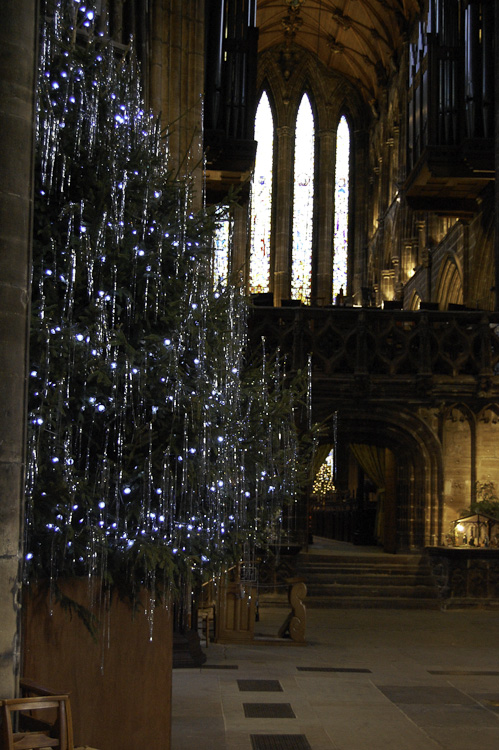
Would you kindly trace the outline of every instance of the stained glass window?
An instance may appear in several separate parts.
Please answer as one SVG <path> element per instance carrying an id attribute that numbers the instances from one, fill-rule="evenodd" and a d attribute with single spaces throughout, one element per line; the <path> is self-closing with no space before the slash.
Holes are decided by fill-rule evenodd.
<path id="1" fill-rule="evenodd" d="M 216 229 L 214 239 L 213 262 L 213 277 L 214 289 L 220 285 L 225 286 L 227 283 L 229 273 L 230 223 L 228 218 L 222 221 Z"/>
<path id="2" fill-rule="evenodd" d="M 270 288 L 270 248 L 271 226 L 272 192 L 273 156 L 273 142 L 274 128 L 273 117 L 267 93 L 263 91 L 256 113 L 255 126 L 255 138 L 257 145 L 254 176 L 252 187 L 251 210 L 251 242 L 249 284 L 249 293 L 269 292 Z"/>
<path id="3" fill-rule="evenodd" d="M 350 131 L 346 118 L 342 115 L 337 130 L 336 153 L 335 198 L 334 242 L 333 261 L 333 284 L 332 288 L 333 302 L 341 290 L 347 295 L 347 274 L 348 240 L 349 186 L 350 138 Z"/>
<path id="4" fill-rule="evenodd" d="M 294 168 L 293 215 L 292 254 L 291 297 L 309 303 L 311 292 L 313 219 L 315 130 L 313 113 L 309 98 L 304 93 L 299 107 L 296 122 Z"/>

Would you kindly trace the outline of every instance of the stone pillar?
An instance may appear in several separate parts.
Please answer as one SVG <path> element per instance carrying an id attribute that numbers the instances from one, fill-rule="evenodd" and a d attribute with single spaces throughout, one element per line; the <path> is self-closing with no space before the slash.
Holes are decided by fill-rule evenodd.
<path id="1" fill-rule="evenodd" d="M 495 77 L 495 131 L 494 135 L 495 151 L 495 166 L 496 178 L 499 171 L 499 20 L 499 0 L 495 0 L 494 6 L 495 10 Z M 494 258 L 495 262 L 494 277 L 495 284 L 494 305 L 495 311 L 499 311 L 499 191 L 496 187 L 495 194 L 495 225 L 494 248 Z"/>
<path id="2" fill-rule="evenodd" d="M 376 185 L 375 194 L 377 218 L 378 223 L 384 220 L 384 214 L 386 207 L 383 200 L 384 190 L 384 185 L 383 178 L 384 174 L 383 165 L 383 156 L 378 154 L 377 159 L 377 163 L 373 170 L 376 175 Z"/>
<path id="3" fill-rule="evenodd" d="M 404 285 L 414 274 L 415 270 L 414 247 L 414 241 L 411 239 L 406 239 L 402 241 L 402 256 L 400 274 L 400 279 Z"/>
<path id="4" fill-rule="evenodd" d="M 273 281 L 274 304 L 280 307 L 281 299 L 288 299 L 290 295 L 290 248 L 292 228 L 293 174 L 293 155 L 294 133 L 292 128 L 288 126 L 277 128 L 277 198 L 276 202 L 274 235 L 275 239 Z"/>
<path id="5" fill-rule="evenodd" d="M 381 278 L 380 276 L 381 286 L 381 300 L 390 300 L 395 299 L 395 272 L 393 268 L 383 268 L 381 272 Z"/>
<path id="6" fill-rule="evenodd" d="M 376 299 L 376 305 L 380 306 L 383 300 L 383 283 L 384 261 L 385 228 L 385 219 L 379 214 L 377 223 L 378 225 L 377 231 L 375 237 L 375 248 L 374 255 L 376 267 L 377 280 Z"/>
<path id="7" fill-rule="evenodd" d="M 0 699 L 15 696 L 19 671 L 19 648 L 18 605 L 24 495 L 24 481 L 26 430 L 26 390 L 29 323 L 29 290 L 32 225 L 33 113 L 37 23 L 37 0 L 3 0 L 0 4 L 0 133 L 0 285 L 0 594 Z"/>
<path id="8" fill-rule="evenodd" d="M 202 204 L 202 176 L 203 172 L 202 129 L 202 97 L 200 92 L 204 92 L 204 0 L 152 0 L 152 19 L 151 58 L 149 74 L 150 87 L 149 96 L 150 105 L 154 112 L 161 117 L 162 126 L 169 128 L 170 164 L 182 176 L 192 177 L 194 193 L 196 197 L 194 208 L 200 208 Z"/>
<path id="9" fill-rule="evenodd" d="M 238 284 L 240 279 L 244 290 L 246 290 L 249 276 L 248 249 L 249 221 L 248 220 L 248 205 L 238 205 L 233 208 L 233 240 L 231 264 L 232 282 Z"/>
<path id="10" fill-rule="evenodd" d="M 385 448 L 385 504 L 384 527 L 384 552 L 395 553 L 400 545 L 403 549 L 407 546 L 405 522 L 406 509 L 401 510 L 397 495 L 397 478 L 396 474 L 397 470 L 394 454 L 390 449 Z"/>
<path id="11" fill-rule="evenodd" d="M 370 280 L 368 274 L 369 263 L 368 254 L 368 246 L 365 238 L 372 235 L 372 218 L 371 209 L 365 208 L 371 205 L 373 200 L 372 186 L 367 178 L 356 179 L 356 175 L 366 175 L 366 167 L 369 163 L 369 144 L 366 131 L 352 131 L 351 149 L 352 167 L 351 166 L 352 192 L 351 217 L 349 235 L 349 268 L 348 293 L 355 304 L 362 304 L 363 298 L 363 288 L 369 287 Z"/>
<path id="12" fill-rule="evenodd" d="M 463 259 L 462 257 L 463 269 L 463 303 L 473 308 L 474 302 L 470 298 L 470 283 L 471 273 L 470 250 L 470 230 L 469 221 L 465 220 L 461 220 L 462 227 Z"/>
<path id="13" fill-rule="evenodd" d="M 426 219 L 419 219 L 416 221 L 416 225 L 418 240 L 418 247 L 417 266 L 424 265 L 424 257 L 426 246 Z M 431 299 L 428 297 L 428 301 Z"/>
<path id="14" fill-rule="evenodd" d="M 317 223 L 318 235 L 317 249 L 318 247 L 316 286 L 314 294 L 317 304 L 322 305 L 331 304 L 332 274 L 332 265 L 334 234 L 334 189 L 335 167 L 335 138 L 332 131 L 321 131 L 319 135 L 319 145 L 320 183 L 318 187 L 318 219 Z"/>

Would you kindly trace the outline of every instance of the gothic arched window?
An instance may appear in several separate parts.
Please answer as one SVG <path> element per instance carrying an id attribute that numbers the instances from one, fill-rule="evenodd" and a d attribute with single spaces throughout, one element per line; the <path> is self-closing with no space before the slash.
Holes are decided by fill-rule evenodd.
<path id="1" fill-rule="evenodd" d="M 251 242 L 249 280 L 249 293 L 255 293 L 268 292 L 270 288 L 270 251 L 271 229 L 273 161 L 274 123 L 268 94 L 264 91 L 261 96 L 255 119 L 255 138 L 257 146 L 251 201 Z"/>
<path id="2" fill-rule="evenodd" d="M 312 253 L 315 153 L 315 134 L 314 117 L 308 95 L 304 93 L 299 107 L 296 122 L 294 162 L 292 251 L 291 288 L 291 297 L 309 303 L 312 287 Z"/>
<path id="3" fill-rule="evenodd" d="M 333 264 L 333 275 L 332 296 L 333 302 L 342 289 L 346 295 L 347 289 L 348 243 L 349 215 L 349 176 L 350 154 L 350 130 L 346 118 L 342 115 L 337 129 L 336 142 L 336 159 L 334 204 L 335 208 L 334 225 Z"/>
<path id="4" fill-rule="evenodd" d="M 329 132 L 335 144 L 336 155 L 335 182 L 331 185 L 332 158 L 320 163 L 315 158 L 318 123 L 311 94 L 304 91 L 286 111 L 271 108 L 270 90 L 262 90 L 255 118 L 256 159 L 251 192 L 249 257 L 247 290 L 249 294 L 272 292 L 282 300 L 298 300 L 308 305 L 314 297 L 321 304 L 326 304 L 342 292 L 347 295 L 349 243 L 353 229 L 349 216 L 351 204 L 351 126 L 344 114 Z M 319 216 L 314 208 L 334 201 L 334 215 Z M 320 190 L 335 191 L 325 196 L 317 195 Z M 271 219 L 279 219 L 278 232 Z M 317 277 L 313 276 L 315 267 L 319 269 Z M 291 143 L 294 129 L 294 147 Z M 278 136 L 278 149 L 274 148 Z"/>
<path id="5" fill-rule="evenodd" d="M 213 282 L 214 288 L 227 285 L 230 271 L 229 267 L 230 247 L 230 220 L 226 216 L 219 224 L 216 229 L 213 240 L 212 267 Z"/>

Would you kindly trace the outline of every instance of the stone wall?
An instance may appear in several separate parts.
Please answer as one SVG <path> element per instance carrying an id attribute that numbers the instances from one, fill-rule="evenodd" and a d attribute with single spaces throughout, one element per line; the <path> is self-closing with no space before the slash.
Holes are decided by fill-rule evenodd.
<path id="1" fill-rule="evenodd" d="M 201 208 L 202 194 L 202 94 L 204 87 L 204 0 L 151 0 L 151 29 L 149 75 L 149 103 L 154 112 L 161 117 L 162 126 L 168 129 L 170 164 L 180 175 L 193 177 L 197 206 Z"/>
<path id="2" fill-rule="evenodd" d="M 433 433 L 436 443 L 441 445 L 442 459 L 442 541 L 453 528 L 453 522 L 469 509 L 471 503 L 481 499 L 477 491 L 477 483 L 492 483 L 499 495 L 499 408 L 496 403 L 477 400 L 475 404 L 451 403 L 443 403 L 437 408 L 419 408 L 419 416 Z"/>
<path id="3" fill-rule="evenodd" d="M 34 0 L 3 0 L 0 4 L 0 319 L 0 631 L 0 698 L 13 697 L 16 691 L 19 667 L 18 597 L 24 486 L 27 353 L 28 345 L 33 153 L 33 115 L 37 4 Z"/>
<path id="4" fill-rule="evenodd" d="M 448 409 L 442 416 L 442 441 L 444 476 L 443 481 L 443 531 L 444 535 L 450 531 L 452 522 L 462 515 L 462 511 L 470 505 L 472 487 L 474 483 L 474 467 L 472 467 L 472 435 L 470 421 L 471 416 L 464 410 L 456 406 Z"/>

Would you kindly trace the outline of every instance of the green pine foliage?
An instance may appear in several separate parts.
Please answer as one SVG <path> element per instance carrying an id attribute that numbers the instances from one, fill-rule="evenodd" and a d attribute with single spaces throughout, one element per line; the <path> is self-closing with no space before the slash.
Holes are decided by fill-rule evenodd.
<path id="1" fill-rule="evenodd" d="M 210 249 L 220 212 L 216 209 L 192 213 L 189 183 L 174 176 L 168 167 L 168 142 L 155 119 L 144 107 L 133 49 L 119 51 L 95 32 L 95 3 L 49 0 L 44 5 L 39 75 L 32 297 L 32 321 L 26 541 L 28 579 L 94 574 L 130 598 L 144 585 L 156 596 L 172 594 L 193 577 L 204 579 L 241 554 L 242 541 L 262 547 L 280 536 L 283 503 L 296 501 L 300 476 L 294 415 L 300 396 L 295 386 L 284 387 L 284 365 L 277 359 L 256 370 L 245 368 L 246 306 L 238 291 L 228 288 L 213 291 L 210 280 Z"/>
<path id="2" fill-rule="evenodd" d="M 494 482 L 489 481 L 483 482 L 477 481 L 475 485 L 476 491 L 476 501 L 471 503 L 469 511 L 474 514 L 484 514 L 496 519 L 499 519 L 499 499 L 497 495 Z"/>

